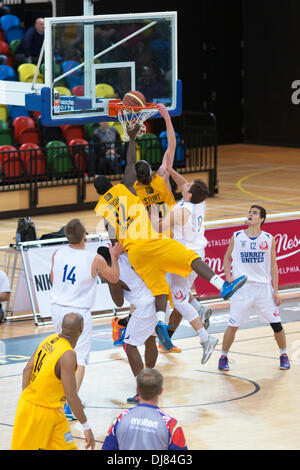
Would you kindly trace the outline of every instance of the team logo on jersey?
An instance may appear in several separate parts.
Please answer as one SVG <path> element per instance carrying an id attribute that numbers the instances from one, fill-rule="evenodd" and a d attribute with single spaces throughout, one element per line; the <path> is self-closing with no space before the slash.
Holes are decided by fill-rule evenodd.
<path id="1" fill-rule="evenodd" d="M 246 241 L 241 241 L 241 244 L 242 248 L 245 248 L 246 244 Z"/>
<path id="2" fill-rule="evenodd" d="M 113 197 L 111 193 L 109 193 L 104 196 L 104 197 L 106 201 L 108 201 Z"/>
<path id="3" fill-rule="evenodd" d="M 146 189 L 146 193 L 147 195 L 152 194 L 153 194 L 154 190 L 151 186 L 148 186 L 144 189 Z"/>
<path id="4" fill-rule="evenodd" d="M 174 296 L 176 300 L 181 302 L 181 301 L 185 300 L 186 296 L 181 290 L 178 290 L 174 295 Z"/>
<path id="5" fill-rule="evenodd" d="M 263 250 L 267 250 L 268 248 L 268 243 L 265 241 L 263 242 L 259 245 L 259 249 Z"/>

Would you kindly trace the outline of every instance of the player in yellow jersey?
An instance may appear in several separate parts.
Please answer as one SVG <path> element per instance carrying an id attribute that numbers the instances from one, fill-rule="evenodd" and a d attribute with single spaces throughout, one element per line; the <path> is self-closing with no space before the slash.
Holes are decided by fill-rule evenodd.
<path id="1" fill-rule="evenodd" d="M 95 188 L 100 196 L 99 202 L 95 208 L 96 213 L 103 218 L 110 239 L 118 241 L 128 255 L 129 262 L 151 291 L 154 296 L 158 320 L 156 331 L 161 342 L 166 349 L 171 349 L 173 345 L 169 338 L 167 330 L 166 317 L 167 302 L 169 293 L 169 286 L 164 276 L 169 272 L 186 277 L 193 271 L 219 289 L 222 297 L 228 300 L 246 281 L 246 276 L 242 276 L 231 283 L 226 282 L 211 269 L 200 257 L 196 252 L 187 248 L 179 242 L 170 238 L 166 232 L 160 234 L 154 230 L 145 207 L 136 196 L 131 193 L 125 185 L 121 184 L 113 185 L 105 175 L 99 175 L 94 182 Z"/>
<path id="2" fill-rule="evenodd" d="M 66 315 L 63 320 L 61 334 L 53 334 L 44 339 L 37 348 L 23 371 L 22 392 L 18 404 L 15 417 L 11 447 L 12 450 L 78 450 L 73 440 L 68 421 L 65 415 L 63 407 L 67 400 L 74 414 L 82 425 L 87 448 L 95 449 L 95 440 L 76 390 L 76 381 L 75 374 L 77 363 L 74 348 L 79 337 L 83 330 L 83 317 L 79 314 L 71 313 Z"/>
<path id="3" fill-rule="evenodd" d="M 172 167 L 176 148 L 176 138 L 170 115 L 163 104 L 158 104 L 158 108 L 161 115 L 165 120 L 167 135 L 168 146 L 165 152 L 160 166 L 154 175 L 150 165 L 147 161 L 143 160 L 136 162 L 135 167 L 137 181 L 134 184 L 134 189 L 137 195 L 150 212 L 153 205 L 158 205 L 161 217 L 165 217 L 167 213 L 175 204 L 175 200 L 170 183 L 169 172 L 167 171 L 167 167 Z"/>

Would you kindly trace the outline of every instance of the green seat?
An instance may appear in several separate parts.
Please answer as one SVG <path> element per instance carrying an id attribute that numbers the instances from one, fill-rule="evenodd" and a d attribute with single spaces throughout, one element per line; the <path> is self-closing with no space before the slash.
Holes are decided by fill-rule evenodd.
<path id="1" fill-rule="evenodd" d="M 0 145 L 13 145 L 13 137 L 12 132 L 8 129 L 2 129 L 4 130 L 0 130 Z"/>
<path id="2" fill-rule="evenodd" d="M 47 154 L 47 160 L 50 171 L 52 171 L 54 176 L 70 176 L 73 172 L 73 167 L 72 158 L 69 152 L 68 147 L 64 142 L 60 141 L 51 141 L 46 144 Z"/>
<path id="3" fill-rule="evenodd" d="M 141 151 L 141 159 L 145 160 L 152 164 L 160 164 L 162 160 L 163 155 L 163 151 L 160 142 L 158 138 L 155 134 L 151 133 L 146 133 L 137 138 L 137 142 L 140 147 Z"/>
<path id="4" fill-rule="evenodd" d="M 1 120 L 0 121 L 0 129 L 1 131 L 6 130 L 4 131 L 9 130 L 9 123 L 7 121 Z"/>
<path id="5" fill-rule="evenodd" d="M 84 127 L 84 133 L 85 137 L 87 140 L 91 140 L 93 138 L 93 134 L 96 129 L 98 129 L 99 125 L 98 123 L 94 122 L 83 125 L 85 126 Z"/>
<path id="6" fill-rule="evenodd" d="M 17 47 L 21 41 L 21 39 L 15 39 L 11 41 L 9 45 L 10 49 L 12 54 L 14 54 Z"/>

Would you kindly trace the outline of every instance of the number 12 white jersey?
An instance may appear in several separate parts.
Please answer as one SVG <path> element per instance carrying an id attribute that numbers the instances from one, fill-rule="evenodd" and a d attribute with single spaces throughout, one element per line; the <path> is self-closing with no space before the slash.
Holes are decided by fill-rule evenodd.
<path id="1" fill-rule="evenodd" d="M 52 302 L 59 305 L 81 308 L 91 309 L 95 301 L 98 276 L 92 277 L 92 264 L 96 254 L 86 249 L 75 249 L 67 246 L 58 250 L 54 256 L 53 271 Z"/>
<path id="2" fill-rule="evenodd" d="M 251 281 L 256 282 L 267 283 L 271 283 L 271 259 L 272 235 L 266 232 L 262 231 L 258 237 L 251 238 L 246 234 L 244 230 L 234 232 L 233 236 L 234 238 L 234 245 L 232 253 L 232 273 L 234 279 L 242 275 L 246 275 L 248 278 L 247 282 Z"/>

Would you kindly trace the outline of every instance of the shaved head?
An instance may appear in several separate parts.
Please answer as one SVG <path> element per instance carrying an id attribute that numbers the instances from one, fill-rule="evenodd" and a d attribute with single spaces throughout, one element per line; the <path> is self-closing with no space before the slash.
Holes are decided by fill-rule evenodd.
<path id="1" fill-rule="evenodd" d="M 62 335 L 65 336 L 73 338 L 77 338 L 82 333 L 84 322 L 82 315 L 81 315 L 77 313 L 69 313 L 64 316 L 62 324 Z"/>

